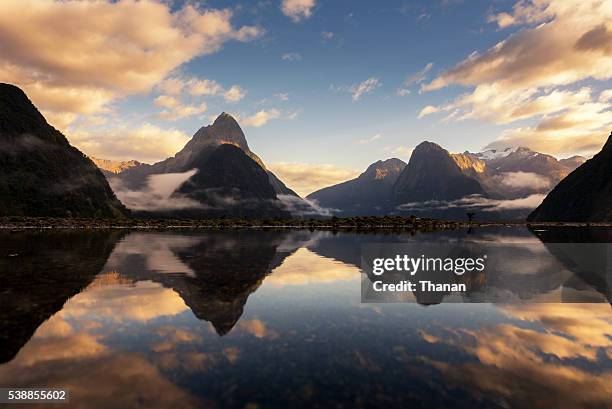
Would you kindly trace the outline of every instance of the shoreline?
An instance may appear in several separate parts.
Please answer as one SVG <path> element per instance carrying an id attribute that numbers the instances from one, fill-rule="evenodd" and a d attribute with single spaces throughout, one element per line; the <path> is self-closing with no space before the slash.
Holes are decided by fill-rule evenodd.
<path id="1" fill-rule="evenodd" d="M 532 227 L 612 227 L 612 222 L 530 222 L 521 220 L 509 221 L 463 221 L 393 217 L 353 217 L 330 219 L 297 219 L 293 220 L 241 219 L 199 219 L 189 220 L 167 219 L 128 219 L 122 220 L 32 217 L 5 217 L 0 219 L 0 230 L 42 230 L 65 229 L 130 229 L 143 230 L 166 229 L 239 229 L 243 228 L 266 229 L 301 229 L 324 230 L 392 230 L 415 231 L 467 229 L 472 228 L 521 226 Z"/>

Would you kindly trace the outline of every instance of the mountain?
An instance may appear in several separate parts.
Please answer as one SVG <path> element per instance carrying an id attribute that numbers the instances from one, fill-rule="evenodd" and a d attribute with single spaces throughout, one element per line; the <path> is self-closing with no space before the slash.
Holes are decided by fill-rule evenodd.
<path id="1" fill-rule="evenodd" d="M 600 152 L 580 166 L 559 183 L 546 197 L 542 203 L 528 217 L 528 221 L 612 221 L 612 133 Z"/>
<path id="2" fill-rule="evenodd" d="M 577 167 L 587 159 L 577 156 L 568 159 L 558 160 L 554 156 L 536 152 L 524 147 L 516 147 L 503 150 L 490 150 L 478 153 L 465 152 L 461 154 L 452 154 L 454 159 L 466 174 L 478 180 L 490 197 L 501 199 L 515 199 L 525 197 L 534 194 L 545 194 L 555 185 Z"/>
<path id="3" fill-rule="evenodd" d="M 255 153 L 251 151 L 244 134 L 238 123 L 230 114 L 223 112 L 214 120 L 213 124 L 201 128 L 195 133 L 190 141 L 174 156 L 165 160 L 152 165 L 142 164 L 126 169 L 119 173 L 124 181 L 133 186 L 142 186 L 146 181 L 146 177 L 153 174 L 175 173 L 184 172 L 190 169 L 190 165 L 195 159 L 199 160 L 209 155 L 215 148 L 226 144 L 233 145 L 240 149 L 267 172 L 269 181 L 277 193 L 298 196 L 294 191 L 290 189 L 270 171 L 266 169 L 265 164 Z"/>
<path id="4" fill-rule="evenodd" d="M 357 178 L 335 185 L 321 189 L 308 195 L 306 199 L 315 200 L 322 207 L 340 210 L 336 214 L 344 216 L 365 215 L 383 215 L 393 210 L 393 186 L 407 163 L 395 158 L 391 158 L 384 161 L 378 161 L 372 164 L 361 174 Z"/>
<path id="5" fill-rule="evenodd" d="M 94 164 L 76 148 L 70 145 L 64 135 L 47 123 L 45 119 L 22 90 L 13 85 L 0 83 L 0 216 L 107 217 L 122 216 L 126 210 L 116 197 L 104 176 Z"/>
<path id="6" fill-rule="evenodd" d="M 128 169 L 136 167 L 143 165 L 144 164 L 136 160 L 122 161 L 115 161 L 90 157 L 91 161 L 99 168 L 106 177 L 116 175 Z"/>
<path id="7" fill-rule="evenodd" d="M 223 144 L 214 149 L 209 155 L 194 156 L 188 166 L 198 169 L 197 173 L 180 186 L 175 195 L 192 199 L 202 204 L 208 217 L 219 217 L 225 215 L 229 212 L 236 217 L 291 217 L 282 208 L 282 204 L 277 198 L 275 189 L 269 181 L 268 174 L 258 163 L 244 153 L 243 149 L 231 144 Z"/>
<path id="8" fill-rule="evenodd" d="M 407 203 L 434 201 L 450 201 L 476 194 L 485 196 L 486 193 L 478 181 L 474 178 L 464 173 L 450 153 L 435 143 L 429 142 L 422 142 L 414 150 L 408 163 L 399 176 L 394 186 L 394 202 L 397 207 Z"/>
<path id="9" fill-rule="evenodd" d="M 188 143 L 174 156 L 152 165 L 140 164 L 125 169 L 115 174 L 106 174 L 119 195 L 133 198 L 148 190 L 156 190 L 151 188 L 151 180 L 160 176 L 182 174 L 192 171 L 196 171 L 171 189 L 170 197 L 164 199 L 165 208 L 152 211 L 165 216 L 196 217 L 290 217 L 286 204 L 278 198 L 293 197 L 295 202 L 306 203 L 271 172 L 267 170 L 262 160 L 250 150 L 244 134 L 236 120 L 229 114 L 221 113 L 212 124 L 199 129 Z M 175 208 L 168 204 L 175 200 L 185 204 L 185 199 L 192 205 Z M 130 207 L 132 202 L 126 202 Z"/>

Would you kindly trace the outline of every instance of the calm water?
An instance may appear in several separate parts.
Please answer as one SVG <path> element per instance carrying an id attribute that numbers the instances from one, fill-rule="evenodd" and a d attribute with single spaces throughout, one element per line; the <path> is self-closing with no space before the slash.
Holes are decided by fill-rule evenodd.
<path id="1" fill-rule="evenodd" d="M 0 232 L 0 387 L 64 387 L 70 389 L 70 407 L 97 408 L 182 407 L 281 408 L 295 407 L 474 408 L 612 408 L 612 319 L 610 277 L 585 274 L 579 261 L 564 259 L 547 242 L 612 242 L 610 229 L 551 229 L 533 232 L 519 228 L 494 228 L 477 230 L 409 235 L 247 230 L 236 231 L 94 232 Z M 515 244 L 506 256 L 517 263 L 523 261 L 529 290 L 511 288 L 523 302 L 510 304 L 361 304 L 361 244 L 425 240 L 469 240 Z M 575 300 L 578 293 L 594 303 L 544 303 L 540 301 Z"/>

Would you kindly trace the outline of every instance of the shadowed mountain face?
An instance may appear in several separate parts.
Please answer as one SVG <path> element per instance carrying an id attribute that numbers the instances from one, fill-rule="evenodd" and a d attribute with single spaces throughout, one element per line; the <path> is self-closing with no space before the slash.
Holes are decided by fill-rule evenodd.
<path id="1" fill-rule="evenodd" d="M 401 211 L 401 206 L 410 203 L 433 201 L 451 201 L 475 194 L 486 196 L 485 191 L 477 180 L 465 174 L 448 152 L 435 143 L 423 142 L 415 148 L 408 164 L 401 173 L 394 186 L 394 203 Z"/>
<path id="2" fill-rule="evenodd" d="M 372 164 L 360 175 L 356 178 L 342 183 L 321 189 L 308 195 L 308 199 L 315 200 L 323 207 L 340 210 L 335 214 L 344 216 L 365 215 L 383 215 L 393 210 L 393 186 L 406 164 L 399 159 L 393 158 L 383 161 L 379 161 Z"/>
<path id="3" fill-rule="evenodd" d="M 529 215 L 528 220 L 533 221 L 612 221 L 612 133 L 601 151 L 591 159 L 587 161 L 566 177 L 548 194 L 542 203 Z"/>
<path id="4" fill-rule="evenodd" d="M 115 196 L 103 175 L 96 166 L 77 149 L 69 144 L 65 136 L 48 124 L 42 115 L 19 88 L 8 84 L 0 84 L 0 216 L 6 216 L 109 217 L 122 216 L 126 210 Z"/>
<path id="5" fill-rule="evenodd" d="M 10 361 L 44 321 L 61 309 L 66 301 L 86 287 L 101 270 L 123 232 L 98 231 L 24 232 L 14 233 L 0 232 L 0 278 L 2 282 L 0 289 L 0 363 Z"/>
<path id="6" fill-rule="evenodd" d="M 277 199 L 275 190 L 269 182 L 268 175 L 265 170 L 239 148 L 230 144 L 225 144 L 217 147 L 208 155 L 195 158 L 187 165 L 199 171 L 181 186 L 176 193 L 203 204 L 203 209 L 184 210 L 181 214 L 196 216 L 200 214 L 210 217 L 218 217 L 226 215 L 231 215 L 235 217 L 290 217 L 289 213 L 283 210 L 281 202 Z"/>

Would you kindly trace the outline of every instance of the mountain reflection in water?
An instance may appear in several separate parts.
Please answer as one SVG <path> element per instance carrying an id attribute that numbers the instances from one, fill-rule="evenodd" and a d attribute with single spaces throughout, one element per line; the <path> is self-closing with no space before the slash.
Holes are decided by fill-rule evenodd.
<path id="1" fill-rule="evenodd" d="M 2 282 L 0 308 L 0 387 L 69 387 L 72 406 L 90 408 L 123 407 L 392 407 L 507 407 L 594 408 L 612 406 L 612 313 L 610 306 L 610 276 L 594 274 L 587 261 L 569 255 L 553 243 L 610 242 L 610 230 L 551 228 L 541 232 L 518 228 L 493 228 L 417 235 L 332 233 L 328 232 L 244 230 L 137 232 L 38 232 L 0 233 L 0 275 Z M 506 244 L 514 263 L 538 260 L 538 268 L 525 278 L 530 285 L 509 287 L 521 300 L 559 300 L 585 293 L 599 304 L 524 303 L 499 305 L 491 304 L 361 304 L 360 299 L 361 244 L 427 240 L 469 240 Z"/>

